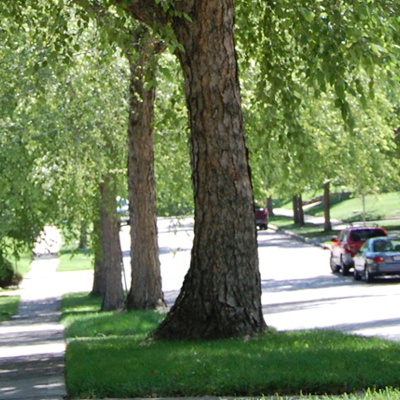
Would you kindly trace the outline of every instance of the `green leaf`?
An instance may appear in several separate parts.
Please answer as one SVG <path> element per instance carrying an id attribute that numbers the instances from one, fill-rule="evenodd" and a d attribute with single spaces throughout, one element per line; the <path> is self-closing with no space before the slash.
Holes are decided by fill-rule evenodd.
<path id="1" fill-rule="evenodd" d="M 301 14 L 308 23 L 312 22 L 315 16 L 314 12 L 304 7 L 299 7 L 299 10 Z"/>

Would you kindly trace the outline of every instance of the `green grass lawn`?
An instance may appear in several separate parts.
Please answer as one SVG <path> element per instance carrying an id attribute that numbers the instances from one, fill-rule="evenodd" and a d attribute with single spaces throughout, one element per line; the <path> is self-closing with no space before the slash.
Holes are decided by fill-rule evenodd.
<path id="1" fill-rule="evenodd" d="M 164 316 L 152 311 L 144 311 L 117 313 L 100 313 L 100 299 L 81 293 L 70 295 L 63 300 L 62 309 L 68 344 L 66 354 L 66 380 L 68 393 L 73 397 L 85 398 L 168 397 L 213 395 L 240 397 L 245 396 L 260 397 L 277 394 L 281 396 L 301 394 L 331 395 L 325 399 L 334 399 L 336 395 L 345 393 L 356 394 L 365 393 L 365 398 L 384 399 L 400 399 L 400 393 L 392 388 L 399 386 L 400 362 L 400 343 L 346 334 L 330 330 L 318 330 L 278 332 L 272 329 L 260 337 L 248 340 L 236 339 L 208 341 L 149 341 L 145 338 Z"/>
<path id="2" fill-rule="evenodd" d="M 396 218 L 400 219 L 400 192 L 394 192 L 392 193 L 384 193 L 377 195 L 369 195 L 365 196 L 365 203 L 366 219 L 371 221 L 376 220 L 382 220 Z M 362 213 L 363 208 L 361 196 L 350 197 L 337 194 L 332 194 L 330 214 L 331 218 L 341 220 L 347 222 L 362 221 L 363 218 Z M 323 208 L 322 203 L 317 202 L 312 206 L 307 208 L 305 212 L 310 215 L 323 217 Z M 292 205 L 291 202 L 285 202 L 281 207 L 291 209 Z"/>
<path id="3" fill-rule="evenodd" d="M 20 295 L 11 295 L 16 288 L 12 288 L 2 289 L 0 287 L 0 322 L 9 320 L 13 315 L 17 314 L 20 299 Z M 17 260 L 11 256 L 7 256 L 7 259 L 11 261 L 16 272 L 24 276 L 29 272 L 32 259 L 30 255 L 24 254 Z"/>
<path id="4" fill-rule="evenodd" d="M 32 258 L 30 254 L 22 254 L 18 260 L 13 260 L 10 256 L 9 260 L 13 262 L 14 267 L 17 272 L 24 276 L 28 273 L 30 269 L 30 265 L 32 261 Z"/>
<path id="5" fill-rule="evenodd" d="M 59 256 L 59 264 L 57 268 L 57 271 L 61 272 L 82 270 L 93 269 L 93 255 L 87 252 L 81 251 L 61 250 Z"/>
<path id="6" fill-rule="evenodd" d="M 18 296 L 6 295 L 2 295 L 0 290 L 0 322 L 3 321 L 9 320 L 13 315 L 17 314 L 20 297 Z"/>
<path id="7" fill-rule="evenodd" d="M 384 226 L 391 234 L 400 234 L 400 193 L 386 193 L 384 194 L 366 196 L 366 224 L 376 224 Z M 339 234 L 340 229 L 333 226 L 332 230 L 328 232 L 324 232 L 324 225 L 307 223 L 301 227 L 293 223 L 293 218 L 278 215 L 270 217 L 270 223 L 282 229 L 293 232 L 305 238 L 321 242 L 329 241 L 332 236 Z M 333 196 L 330 213 L 331 219 L 337 219 L 349 224 L 356 223 L 362 221 L 362 202 L 360 197 L 350 198 L 347 195 L 342 198 L 338 196 Z M 304 212 L 309 215 L 323 217 L 323 208 L 322 203 L 316 203 L 306 208 Z M 282 208 L 291 209 L 292 204 L 289 202 L 283 202 Z"/>
<path id="8" fill-rule="evenodd" d="M 147 335 L 157 326 L 164 316 L 152 311 L 120 312 L 100 312 L 101 299 L 80 293 L 67 295 L 63 300 L 63 320 L 67 340 L 66 363 L 66 377 L 67 389 L 70 396 L 84 398 L 100 398 L 206 396 L 205 395 L 260 398 L 277 395 L 273 399 L 284 399 L 291 395 L 301 395 L 300 399 L 310 399 L 319 394 L 319 399 L 400 399 L 399 383 L 400 367 L 400 343 L 352 335 L 330 330 L 319 330 L 280 332 L 271 329 L 259 338 L 248 340 L 234 339 L 214 341 L 181 341 L 171 342 L 146 340 Z M 367 216 L 372 219 L 399 217 L 399 197 L 396 193 L 367 198 Z M 294 225 L 292 219 L 283 217 L 271 217 L 272 224 L 318 241 L 327 240 L 339 231 L 323 232 L 323 225 L 306 224 L 302 229 Z M 331 217 L 351 222 L 358 218 L 356 210 L 361 210 L 361 199 L 350 199 L 332 204 Z M 78 264 L 92 268 L 92 260 L 86 255 L 78 254 L 71 259 L 70 254 L 65 254 L 63 264 L 59 266 L 64 270 L 76 269 Z M 384 226 L 393 231 L 400 230 L 399 221 L 385 221 Z M 319 204 L 306 211 L 319 217 L 322 212 Z"/>

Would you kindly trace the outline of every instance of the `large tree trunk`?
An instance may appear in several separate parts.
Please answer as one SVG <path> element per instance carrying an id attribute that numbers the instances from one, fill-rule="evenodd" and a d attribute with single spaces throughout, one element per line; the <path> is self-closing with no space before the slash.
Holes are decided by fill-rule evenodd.
<path id="1" fill-rule="evenodd" d="M 330 181 L 326 181 L 324 184 L 324 195 L 323 199 L 324 215 L 324 232 L 328 232 L 332 230 L 332 226 L 330 216 Z"/>
<path id="2" fill-rule="evenodd" d="M 220 338 L 238 336 L 253 336 L 262 332 L 266 326 L 262 312 L 260 279 L 251 182 L 244 137 L 233 33 L 234 19 L 234 6 L 231 0 L 201 0 L 176 3 L 180 5 L 187 4 L 187 9 L 181 10 L 190 14 L 191 22 L 184 18 L 175 20 L 174 29 L 179 42 L 185 49 L 177 52 L 184 72 L 187 103 L 189 112 L 192 173 L 194 191 L 195 213 L 194 240 L 191 257 L 191 264 L 176 302 L 163 322 L 154 333 L 154 337 L 172 339 Z"/>
<path id="3" fill-rule="evenodd" d="M 155 72 L 154 63 L 158 45 L 144 27 L 142 32 L 137 31 L 134 42 L 136 58 L 129 56 L 131 73 L 130 98 L 130 110 L 128 136 L 128 176 L 131 247 L 131 267 L 132 273 L 131 286 L 126 303 L 127 309 L 145 309 L 154 308 L 164 304 L 162 289 L 157 236 L 156 204 L 154 170 L 153 135 L 152 122 L 153 124 L 155 87 L 145 79 L 155 79 Z"/>
<path id="4" fill-rule="evenodd" d="M 124 297 L 122 283 L 122 254 L 119 235 L 119 225 L 116 212 L 115 193 L 113 189 L 112 181 L 108 176 L 100 186 L 101 202 L 101 236 L 103 263 L 102 279 L 104 279 L 104 290 L 102 308 L 103 311 L 117 309 L 124 305 Z"/>

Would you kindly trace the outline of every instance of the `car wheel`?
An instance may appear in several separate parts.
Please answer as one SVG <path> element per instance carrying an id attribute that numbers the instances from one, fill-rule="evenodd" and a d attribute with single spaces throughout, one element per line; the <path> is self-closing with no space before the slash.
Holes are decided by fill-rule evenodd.
<path id="1" fill-rule="evenodd" d="M 374 278 L 374 277 L 368 270 L 366 266 L 364 272 L 365 281 L 368 283 L 369 283 L 373 282 Z"/>
<path id="2" fill-rule="evenodd" d="M 339 267 L 341 267 L 341 271 L 343 276 L 348 276 L 349 274 L 349 266 L 348 266 L 344 263 L 342 257 L 340 261 L 341 266 Z"/>
<path id="3" fill-rule="evenodd" d="M 355 267 L 354 266 L 353 274 L 354 280 L 358 281 L 361 280 L 361 276 L 357 271 Z"/>
<path id="4" fill-rule="evenodd" d="M 330 267 L 333 273 L 335 273 L 339 272 L 340 268 L 341 267 L 337 265 L 334 261 L 332 254 L 331 253 L 330 262 Z"/>

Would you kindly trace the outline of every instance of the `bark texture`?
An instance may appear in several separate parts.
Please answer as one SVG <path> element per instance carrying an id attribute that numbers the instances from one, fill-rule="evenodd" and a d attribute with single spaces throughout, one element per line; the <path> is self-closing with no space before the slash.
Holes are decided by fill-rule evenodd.
<path id="1" fill-rule="evenodd" d="M 113 190 L 112 183 L 108 177 L 100 184 L 101 202 L 101 237 L 103 261 L 102 272 L 101 271 L 105 291 L 103 295 L 102 310 L 104 311 L 117 309 L 123 306 L 124 300 L 121 269 L 122 269 L 122 255 L 119 234 L 119 226 L 115 206 L 115 191 Z"/>
<path id="2" fill-rule="evenodd" d="M 270 195 L 267 199 L 267 208 L 270 216 L 273 216 L 274 215 L 273 204 L 273 200 L 271 196 Z"/>
<path id="3" fill-rule="evenodd" d="M 233 34 L 234 24 L 234 0 L 176 0 L 170 3 L 146 0 L 113 0 L 116 4 L 136 18 L 155 28 L 171 26 L 182 49 L 176 49 L 184 74 L 186 96 L 189 114 L 192 173 L 195 207 L 195 233 L 190 266 L 178 299 L 164 321 L 154 333 L 154 337 L 171 339 L 188 338 L 217 338 L 237 336 L 256 335 L 266 328 L 261 305 L 261 290 L 251 183 L 244 137 L 236 58 Z"/>
<path id="4" fill-rule="evenodd" d="M 153 334 L 157 337 L 171 339 L 223 338 L 236 336 L 257 335 L 266 327 L 262 313 L 260 280 L 252 192 L 244 135 L 233 33 L 234 21 L 234 6 L 231 0 L 199 0 L 175 3 L 186 5 L 182 10 L 191 16 L 191 22 L 184 18 L 174 20 L 174 31 L 184 50 L 177 53 L 184 72 L 186 96 L 189 113 L 192 173 L 195 207 L 195 233 L 190 266 L 178 299 L 164 321 Z"/>
<path id="5" fill-rule="evenodd" d="M 94 242 L 94 277 L 92 289 L 91 294 L 103 297 L 106 291 L 106 278 L 105 273 L 103 252 L 102 245 L 103 241 L 102 240 L 101 217 L 100 212 L 98 218 L 94 222 L 93 233 L 92 237 Z"/>
<path id="6" fill-rule="evenodd" d="M 163 298 L 157 235 L 156 204 L 154 169 L 153 134 L 153 128 L 155 85 L 146 79 L 154 80 L 155 71 L 154 64 L 158 46 L 145 27 L 142 31 L 137 30 L 134 40 L 135 52 L 136 57 L 129 56 L 131 72 L 130 97 L 130 110 L 128 136 L 128 178 L 131 236 L 131 269 L 132 273 L 131 286 L 126 303 L 127 309 L 151 309 L 164 304 Z"/>
<path id="7" fill-rule="evenodd" d="M 294 195 L 292 199 L 294 220 L 294 223 L 299 225 L 303 227 L 305 223 L 304 216 L 302 197 L 301 195 Z"/>

